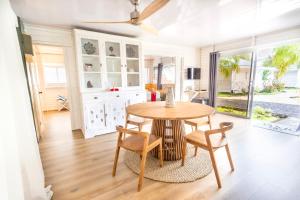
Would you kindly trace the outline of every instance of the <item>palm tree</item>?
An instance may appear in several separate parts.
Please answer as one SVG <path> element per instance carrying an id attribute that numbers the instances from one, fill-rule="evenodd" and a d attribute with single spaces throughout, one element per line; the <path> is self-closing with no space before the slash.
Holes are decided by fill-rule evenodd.
<path id="1" fill-rule="evenodd" d="M 223 74 L 225 78 L 228 78 L 232 73 L 233 72 L 239 73 L 240 69 L 239 63 L 241 59 L 245 60 L 250 61 L 250 58 L 248 54 L 239 54 L 241 55 L 237 55 L 224 57 L 221 58 L 219 64 L 219 71 Z"/>
<path id="2" fill-rule="evenodd" d="M 298 45 L 293 45 L 285 45 L 274 49 L 273 51 L 273 55 L 266 59 L 263 64 L 266 67 L 274 67 L 278 70 L 275 76 L 276 79 L 278 80 L 285 75 L 288 69 L 291 65 L 298 64 L 299 66 L 300 58 L 300 46 Z"/>

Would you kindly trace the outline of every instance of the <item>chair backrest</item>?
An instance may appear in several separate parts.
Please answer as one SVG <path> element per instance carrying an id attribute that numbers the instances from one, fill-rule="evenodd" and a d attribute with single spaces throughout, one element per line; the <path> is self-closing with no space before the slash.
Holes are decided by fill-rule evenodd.
<path id="1" fill-rule="evenodd" d="M 208 135 L 220 133 L 224 134 L 222 135 L 225 136 L 226 132 L 232 129 L 233 127 L 233 123 L 231 122 L 222 122 L 219 124 L 220 128 L 218 129 L 209 130 L 205 131 L 205 134 Z"/>
<path id="2" fill-rule="evenodd" d="M 123 135 L 128 134 L 133 136 L 142 137 L 144 140 L 144 147 L 148 144 L 149 140 L 149 134 L 145 132 L 143 132 L 132 130 L 126 128 L 122 128 L 124 127 L 119 125 L 117 127 L 116 125 L 116 130 L 117 130 L 119 134 L 118 138 L 118 142 L 121 142 L 123 137 L 124 140 L 126 138 L 124 137 L 123 136 Z"/>
<path id="3" fill-rule="evenodd" d="M 231 130 L 233 127 L 233 123 L 231 122 L 222 122 L 219 124 L 220 128 L 218 129 L 209 130 L 205 131 L 205 135 L 206 141 L 208 145 L 209 148 L 213 148 L 212 143 L 210 137 L 210 135 L 215 134 L 222 134 L 221 138 L 220 136 L 219 138 L 221 142 L 221 139 L 226 137 L 226 135 L 224 135 L 228 132 L 227 131 Z M 223 145 L 218 146 L 220 147 Z M 216 148 L 216 146 L 213 147 Z"/>

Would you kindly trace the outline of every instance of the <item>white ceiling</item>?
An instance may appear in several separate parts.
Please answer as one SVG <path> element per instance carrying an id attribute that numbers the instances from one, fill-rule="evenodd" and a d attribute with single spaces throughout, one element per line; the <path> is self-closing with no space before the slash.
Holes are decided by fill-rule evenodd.
<path id="1" fill-rule="evenodd" d="M 158 36 L 144 32 L 137 27 L 125 24 L 86 24 L 81 22 L 88 20 L 101 20 L 105 21 L 116 20 L 125 20 L 129 19 L 129 13 L 134 9 L 128 0 L 11 0 L 12 5 L 17 15 L 21 17 L 24 21 L 37 24 L 64 27 L 77 27 L 96 30 L 113 33 L 136 36 L 145 40 L 176 44 L 181 44 L 193 46 L 203 46 L 215 43 L 241 38 L 292 27 L 300 25 L 300 0 L 172 0 L 164 7 L 144 22 L 155 26 L 160 32 Z M 152 1 L 150 0 L 141 0 L 140 11 Z"/>

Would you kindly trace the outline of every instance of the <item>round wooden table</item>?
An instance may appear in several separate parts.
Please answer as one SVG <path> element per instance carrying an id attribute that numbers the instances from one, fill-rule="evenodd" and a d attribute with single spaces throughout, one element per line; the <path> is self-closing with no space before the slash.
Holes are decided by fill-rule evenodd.
<path id="1" fill-rule="evenodd" d="M 136 116 L 146 118 L 153 119 L 151 133 L 157 136 L 162 137 L 163 144 L 163 148 L 164 160 L 177 160 L 181 159 L 182 146 L 185 134 L 184 124 L 184 120 L 189 119 L 199 118 L 208 116 L 214 113 L 214 108 L 206 105 L 196 103 L 184 102 L 176 102 L 175 107 L 171 108 L 165 107 L 165 102 L 148 102 L 146 103 L 142 103 L 130 105 L 127 108 L 127 113 Z M 158 147 L 151 152 L 156 156 L 158 158 Z"/>

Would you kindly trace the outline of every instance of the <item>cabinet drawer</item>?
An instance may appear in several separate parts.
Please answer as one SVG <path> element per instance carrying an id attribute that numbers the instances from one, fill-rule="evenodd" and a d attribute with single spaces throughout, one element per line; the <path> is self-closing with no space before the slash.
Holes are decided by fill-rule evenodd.
<path id="1" fill-rule="evenodd" d="M 84 94 L 83 97 L 82 96 L 84 102 L 89 102 L 97 100 L 104 100 L 106 99 L 106 95 L 102 94 Z"/>

